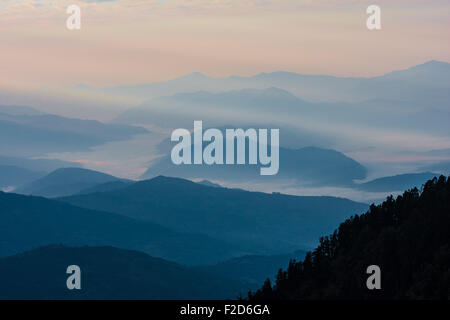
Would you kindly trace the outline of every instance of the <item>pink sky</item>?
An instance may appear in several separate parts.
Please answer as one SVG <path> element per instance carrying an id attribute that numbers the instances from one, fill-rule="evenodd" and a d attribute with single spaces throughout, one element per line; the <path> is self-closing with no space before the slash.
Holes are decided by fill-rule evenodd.
<path id="1" fill-rule="evenodd" d="M 432 59 L 450 61 L 450 1 L 384 0 L 376 1 L 382 10 L 382 31 L 370 31 L 366 29 L 366 8 L 374 1 L 333 0 L 279 0 L 275 1 L 257 0 L 177 0 L 121 0 L 97 3 L 81 1 L 5 0 L 0 5 L 0 69 L 2 73 L 0 88 L 50 85 L 61 86 L 83 83 L 96 86 L 143 83 L 165 80 L 196 71 L 212 76 L 246 75 L 281 70 L 312 74 L 328 74 L 340 76 L 371 76 L 409 67 Z M 82 29 L 78 31 L 67 31 L 65 21 L 68 16 L 65 11 L 69 4 L 79 4 L 82 9 Z"/>

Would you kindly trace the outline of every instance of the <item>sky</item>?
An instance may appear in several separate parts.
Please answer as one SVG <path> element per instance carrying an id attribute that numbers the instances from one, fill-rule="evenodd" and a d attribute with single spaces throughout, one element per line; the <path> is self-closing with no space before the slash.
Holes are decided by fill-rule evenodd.
<path id="1" fill-rule="evenodd" d="M 285 71 L 307 74 L 322 74 L 346 77 L 372 77 L 418 65 L 430 60 L 450 61 L 450 0 L 87 0 L 0 0 L 0 104 L 30 105 L 43 111 L 75 118 L 110 121 L 121 112 L 142 102 L 137 98 L 110 96 L 74 89 L 79 84 L 97 87 L 142 84 L 169 80 L 195 72 L 200 72 L 210 77 L 249 76 L 264 72 Z M 402 151 L 422 151 L 450 147 L 449 137 L 436 136 L 430 133 L 375 128 L 326 124 L 280 115 L 280 119 L 293 126 L 299 125 L 312 131 L 338 136 L 343 143 L 339 149 L 369 167 L 375 176 L 408 172 L 412 172 L 423 159 Z M 124 177 L 137 178 L 143 172 L 154 155 L 157 142 L 169 133 L 158 133 L 151 136 L 137 137 L 130 141 L 123 141 L 107 144 L 86 152 L 54 154 L 48 156 L 83 163 L 86 167 Z M 370 31 L 366 28 L 367 7 L 374 4 L 380 5 L 382 30 Z M 72 3 L 81 7 L 81 30 L 66 29 L 67 9 Z M 349 190 L 327 190 L 325 194 L 346 194 Z M 302 194 L 317 193 L 317 190 L 301 190 Z M 351 195 L 360 201 L 367 194 Z M 372 148 L 360 150 L 362 146 Z"/>
<path id="2" fill-rule="evenodd" d="M 181 0 L 68 0 L 0 0 L 0 90 L 35 88 L 44 86 L 63 87 L 81 83 L 98 87 L 155 82 L 167 80 L 193 72 L 201 72 L 209 76 L 222 77 L 233 75 L 247 76 L 262 72 L 282 70 L 310 74 L 326 74 L 340 76 L 374 76 L 419 64 L 429 60 L 450 61 L 450 19 L 450 1 L 386 0 L 370 1 L 360 0 Z M 366 7 L 374 3 L 381 7 L 382 31 L 369 31 L 366 27 Z M 71 3 L 81 6 L 82 19 L 81 30 L 70 31 L 66 28 L 67 8 Z"/>

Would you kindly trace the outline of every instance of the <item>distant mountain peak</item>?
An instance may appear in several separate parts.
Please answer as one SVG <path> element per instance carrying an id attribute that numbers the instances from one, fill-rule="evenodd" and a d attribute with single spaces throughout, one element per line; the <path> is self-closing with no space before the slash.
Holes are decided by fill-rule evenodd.
<path id="1" fill-rule="evenodd" d="M 261 99 L 274 98 L 286 100 L 301 100 L 290 92 L 284 89 L 273 86 L 266 88 L 262 89 L 252 88 L 245 88 L 215 93 L 202 90 L 193 92 L 179 93 L 172 96 L 166 97 L 169 98 L 173 97 L 181 99 L 220 99 L 227 98 L 250 99 Z"/>
<path id="2" fill-rule="evenodd" d="M 404 69 L 394 71 L 386 74 L 381 78 L 402 79 L 413 81 L 422 80 L 422 81 L 427 79 L 437 81 L 439 80 L 442 84 L 442 81 L 448 82 L 450 74 L 450 63 L 434 60 L 429 60 L 427 62 Z"/>
<path id="3" fill-rule="evenodd" d="M 121 179 L 104 173 L 88 169 L 72 167 L 67 168 L 61 168 L 56 170 L 41 178 L 23 186 L 15 190 L 14 192 L 22 194 L 28 194 L 47 197 L 56 197 L 72 195 L 84 190 L 95 186 L 96 185 L 114 181 L 122 181 Z"/>
<path id="4" fill-rule="evenodd" d="M 199 79 L 203 79 L 210 78 L 204 74 L 200 72 L 193 72 L 181 77 L 181 79 L 193 79 L 197 80 Z"/>
<path id="5" fill-rule="evenodd" d="M 198 184 L 210 187 L 219 188 L 223 188 L 220 184 L 214 183 L 208 180 L 202 180 L 196 183 Z"/>
<path id="6" fill-rule="evenodd" d="M 61 175 L 69 173 L 74 174 L 74 173 L 78 174 L 91 175 L 97 175 L 114 177 L 105 173 L 89 169 L 76 167 L 64 167 L 66 168 L 61 168 L 57 169 L 48 175 Z"/>
<path id="7" fill-rule="evenodd" d="M 406 70 L 416 70 L 420 69 L 427 70 L 443 70 L 440 68 L 450 68 L 450 63 L 445 62 L 436 60 L 430 60 L 426 62 L 425 63 L 410 67 Z"/>
<path id="8" fill-rule="evenodd" d="M 261 89 L 261 93 L 264 94 L 270 94 L 271 96 L 284 97 L 282 98 L 290 97 L 288 98 L 298 99 L 297 97 L 287 90 L 283 89 L 273 86 L 270 87 L 262 90 Z"/>
<path id="9" fill-rule="evenodd" d="M 450 63 L 449 63 L 443 61 L 435 60 L 430 60 L 421 65 L 423 66 L 428 65 L 450 65 Z"/>
<path id="10" fill-rule="evenodd" d="M 190 185 L 194 186 L 199 184 L 196 183 L 187 179 L 180 178 L 176 177 L 170 177 L 162 175 L 159 175 L 155 177 L 150 179 L 141 181 L 136 184 L 136 185 L 144 183 L 149 184 L 163 184 L 184 185 Z"/>

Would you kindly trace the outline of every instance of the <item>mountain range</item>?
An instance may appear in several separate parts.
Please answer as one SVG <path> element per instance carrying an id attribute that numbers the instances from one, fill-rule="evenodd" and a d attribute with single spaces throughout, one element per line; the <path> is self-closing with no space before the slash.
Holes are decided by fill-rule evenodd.
<path id="1" fill-rule="evenodd" d="M 57 159 L 41 158 L 26 158 L 6 156 L 0 155 L 0 165 L 9 166 L 16 166 L 30 171 L 39 172 L 49 173 L 53 171 L 61 168 L 74 167 L 81 167 L 81 163 L 75 162 L 65 161 Z"/>
<path id="2" fill-rule="evenodd" d="M 71 195 L 82 192 L 89 193 L 91 188 L 95 188 L 91 191 L 95 191 L 102 185 L 108 183 L 129 183 L 130 181 L 124 179 L 120 179 L 113 176 L 96 171 L 80 168 L 62 168 L 56 170 L 41 178 L 20 187 L 14 190 L 15 193 L 30 195 L 41 196 L 49 198 L 59 197 Z"/>
<path id="3" fill-rule="evenodd" d="M 11 191 L 17 188 L 35 181 L 52 171 L 62 167 L 76 167 L 81 166 L 77 163 L 51 159 L 34 159 L 0 156 L 0 191 L 2 189 Z"/>
<path id="4" fill-rule="evenodd" d="M 49 198 L 77 195 L 99 193 L 124 189 L 138 181 L 123 179 L 96 171 L 80 168 L 61 168 L 47 174 L 43 172 L 36 172 L 18 167 L 0 164 L 0 169 L 3 173 L 0 179 L 0 186 L 6 190 L 21 194 L 41 196 Z M 416 187 L 420 189 L 424 182 L 439 175 L 431 172 L 405 174 L 382 177 L 363 183 L 354 183 L 349 177 L 357 178 L 354 174 L 358 171 L 356 167 L 337 152 L 322 150 L 323 158 L 320 157 L 320 152 L 313 156 L 315 151 L 321 149 L 313 148 L 305 148 L 303 155 L 297 162 L 292 161 L 290 183 L 296 183 L 293 178 L 297 178 L 299 185 L 306 186 L 308 181 L 311 185 L 331 185 L 336 184 L 357 190 L 385 193 L 410 189 Z M 232 170 L 207 170 L 203 169 L 189 170 L 170 170 L 170 163 L 168 169 L 164 171 L 159 164 L 154 168 L 149 168 L 143 178 L 158 177 L 157 173 L 168 173 L 173 176 L 181 176 L 193 179 L 206 176 L 223 181 L 250 180 L 258 181 L 258 173 L 240 168 L 233 174 Z M 222 185 L 206 180 L 196 182 L 206 186 L 223 188 Z M 323 166 L 327 161 L 331 162 L 329 167 Z M 312 156 L 306 157 L 308 149 Z M 361 175 L 365 174 L 364 169 L 360 169 Z M 265 182 L 274 182 L 267 178 Z M 13 188 L 16 184 L 21 187 Z M 288 175 L 281 176 L 287 179 Z M 325 180 L 328 175 L 329 181 Z M 335 154 L 334 158 L 329 156 Z M 302 172 L 301 168 L 306 168 Z"/>
<path id="5" fill-rule="evenodd" d="M 43 172 L 37 172 L 15 166 L 7 165 L 0 165 L 0 190 L 3 189 L 11 190 L 15 187 L 21 185 L 32 182 L 46 174 Z"/>
<path id="6" fill-rule="evenodd" d="M 298 96 L 311 101 L 333 102 L 338 101 L 356 102 L 383 97 L 388 100 L 409 101 L 423 102 L 441 105 L 449 100 L 448 88 L 450 84 L 450 63 L 432 60 L 404 70 L 396 71 L 380 76 L 370 78 L 340 77 L 321 75 L 308 75 L 282 71 L 277 71 L 269 73 L 261 73 L 250 77 L 234 76 L 223 78 L 212 78 L 197 72 L 182 77 L 167 81 L 129 86 L 120 86 L 103 88 L 99 89 L 87 86 L 78 86 L 79 90 L 124 97 L 130 97 L 139 98 L 143 100 L 150 99 L 160 96 L 171 95 L 182 92 L 191 92 L 204 90 L 214 92 L 237 90 L 244 88 L 255 89 L 261 89 L 275 87 L 289 91 Z"/>
<path id="7" fill-rule="evenodd" d="M 279 170 L 277 174 L 273 176 L 260 176 L 260 166 L 254 165 L 242 165 L 238 166 L 220 165 L 209 166 L 207 165 L 200 166 L 192 165 L 176 165 L 172 163 L 170 152 L 166 155 L 155 161 L 152 164 L 142 176 L 142 178 L 147 179 L 161 175 L 194 179 L 205 179 L 240 182 L 245 181 L 266 182 L 270 182 L 282 180 L 290 182 L 292 184 L 322 186 L 351 186 L 354 180 L 366 178 L 366 170 L 361 164 L 354 160 L 335 150 L 325 149 L 314 147 L 307 147 L 299 149 L 291 149 L 279 147 Z M 248 158 L 248 144 L 245 149 Z"/>
<path id="8" fill-rule="evenodd" d="M 256 290 L 262 285 L 269 275 L 274 275 L 282 268 L 288 266 L 291 261 L 303 261 L 307 251 L 299 250 L 289 254 L 283 254 L 267 256 L 268 255 L 247 255 L 235 258 L 212 265 L 199 266 L 195 268 L 201 271 L 216 274 L 236 281 L 240 281 L 245 288 L 244 292 L 246 293 L 250 290 Z M 276 279 L 273 277 L 272 281 Z"/>
<path id="9" fill-rule="evenodd" d="M 0 258 L 0 299 L 33 299 L 41 300 L 56 299 L 60 300 L 81 299 L 97 300 L 102 299 L 116 300 L 141 299 L 161 300 L 184 299 L 236 299 L 245 285 L 240 282 L 214 274 L 187 267 L 139 252 L 109 247 L 70 247 L 59 245 L 51 245 L 6 258 Z M 69 276 L 65 271 L 69 265 L 76 265 L 80 267 L 81 273 L 81 290 L 67 290 L 66 281 Z"/>
<path id="10" fill-rule="evenodd" d="M 449 175 L 450 173 L 450 161 L 442 161 L 440 162 L 436 162 L 432 164 L 426 165 L 420 168 L 420 169 L 425 170 L 429 170 L 434 172 L 438 172 L 441 174 L 445 175 Z"/>
<path id="11" fill-rule="evenodd" d="M 449 179 L 436 175 L 450 172 L 449 125 L 450 63 L 430 61 L 423 64 L 377 77 L 366 78 L 307 75 L 280 71 L 245 77 L 214 78 L 198 73 L 159 83 L 101 88 L 79 86 L 59 100 L 77 108 L 65 108 L 57 104 L 42 108 L 59 114 L 51 114 L 26 106 L 0 105 L 0 299 L 232 299 L 252 289 L 249 299 L 448 299 L 450 283 Z M 194 120 L 202 120 L 205 128 L 275 128 L 280 129 L 280 168 L 277 176 L 260 176 L 259 166 L 176 166 L 172 163 L 170 133 L 175 128 L 192 129 Z M 83 291 L 68 291 L 65 286 L 67 265 L 81 266 Z M 282 194 L 274 190 L 298 194 L 339 194 L 358 199 L 377 199 L 407 190 L 395 199 L 391 195 L 379 206 L 331 196 L 301 196 Z M 366 281 L 368 265 L 377 265 L 382 269 L 382 291 L 367 291 Z M 144 180 L 137 182 L 81 167 L 85 164 L 108 172 Z M 86 112 L 108 122 L 104 122 L 68 117 Z M 90 102 L 94 105 L 82 111 L 81 104 Z M 46 102 L 30 99 L 32 105 L 42 105 Z M 243 189 L 271 190 L 267 193 L 247 191 Z M 66 161 L 50 158 L 73 159 Z"/>
<path id="12" fill-rule="evenodd" d="M 182 93 L 159 97 L 149 100 L 118 115 L 113 123 L 134 124 L 150 124 L 172 129 L 179 128 L 191 128 L 194 120 L 202 120 L 209 127 L 221 127 L 227 125 L 234 127 L 248 126 L 258 128 L 273 128 L 290 129 L 292 135 L 308 138 L 310 144 L 325 147 L 331 147 L 336 146 L 337 138 L 345 132 L 345 127 L 358 131 L 363 129 L 400 131 L 420 133 L 426 132 L 441 135 L 449 135 L 449 130 L 446 121 L 450 112 L 443 101 L 433 102 L 432 98 L 426 101 L 411 100 L 407 97 L 395 99 L 389 99 L 383 95 L 369 99 L 355 102 L 343 102 L 338 100 L 331 102 L 315 102 L 305 101 L 303 96 L 297 97 L 291 92 L 281 88 L 270 87 L 259 89 L 241 89 L 216 93 L 201 91 Z M 306 145 L 296 145 L 300 147 Z"/>
<path id="13" fill-rule="evenodd" d="M 61 245 L 49 245 L 7 257 L 0 258 L 0 281 L 4 290 L 0 290 L 0 299 L 91 299 L 208 299 L 234 299 L 260 287 L 269 274 L 275 274 L 280 268 L 288 265 L 291 260 L 303 260 L 306 252 L 298 251 L 291 254 L 268 256 L 258 256 L 248 255 L 224 261 L 215 265 L 188 267 L 159 258 L 155 258 L 141 252 L 110 247 L 94 247 L 90 246 L 72 247 Z M 66 281 L 69 275 L 65 271 L 69 265 L 78 265 L 81 271 L 81 290 L 67 290 Z M 34 273 L 25 272 L 29 266 L 33 266 Z"/>
<path id="14" fill-rule="evenodd" d="M 399 191 L 412 189 L 416 186 L 419 190 L 424 183 L 434 177 L 440 175 L 428 172 L 423 173 L 417 173 L 403 174 L 375 179 L 361 184 L 357 184 L 356 187 L 362 190 L 372 192 L 382 192 Z"/>
<path id="15" fill-rule="evenodd" d="M 201 184 L 177 178 L 157 177 L 153 179 L 138 182 L 123 180 L 97 172 L 78 168 L 64 168 L 55 171 L 17 191 L 53 197 L 63 194 L 73 194 L 54 201 L 38 197 L 22 196 L 15 193 L 1 193 L 2 206 L 0 210 L 4 231 L 0 255 L 4 256 L 52 243 L 62 243 L 68 245 L 113 245 L 118 247 L 144 251 L 152 255 L 191 265 L 198 261 L 215 262 L 245 254 L 278 254 L 311 247 L 322 233 L 330 230 L 340 221 L 351 215 L 365 210 L 368 205 L 344 199 L 329 197 L 302 197 L 261 193 Z M 176 248 L 186 242 L 186 248 L 175 256 Z M 126 237 L 126 233 L 134 234 L 131 238 Z M 203 253 L 194 257 L 193 252 Z"/>
<path id="16" fill-rule="evenodd" d="M 332 235 L 321 238 L 319 246 L 313 252 L 297 251 L 290 254 L 269 256 L 245 255 L 213 264 L 192 267 L 188 267 L 140 252 L 105 246 L 89 246 L 75 247 L 53 244 L 0 258 L 0 299 L 233 299 L 243 295 L 249 289 L 254 290 L 262 281 L 264 275 L 271 275 L 260 289 L 249 294 L 250 303 L 258 303 L 262 300 L 275 299 L 287 300 L 300 299 L 448 299 L 449 224 L 448 205 L 449 179 L 442 176 L 425 182 L 422 192 L 414 188 L 395 199 L 391 196 L 379 206 L 372 205 L 367 213 L 353 216 L 341 224 Z M 96 216 L 107 215 L 123 227 L 115 238 L 123 238 L 128 232 L 126 219 L 113 214 L 86 210 L 88 220 L 82 209 L 66 205 L 53 200 L 0 193 L 1 214 L 0 233 L 0 243 L 10 245 L 25 236 L 36 236 L 49 218 L 57 223 L 47 225 L 46 235 L 61 231 L 61 235 L 68 236 L 67 227 L 61 229 L 61 220 L 78 230 L 77 235 L 80 239 L 96 227 Z M 377 264 L 382 272 L 381 282 L 383 290 L 366 290 L 367 266 Z M 66 270 L 69 265 L 78 265 L 81 270 L 81 290 L 68 290 L 66 286 L 67 275 Z M 83 229 L 79 227 L 82 220 L 90 221 Z M 132 233 L 134 239 L 139 241 L 140 233 Z M 218 190 L 225 188 L 209 187 L 196 184 L 201 187 Z M 13 239 L 8 237 L 19 230 L 19 234 Z M 51 215 L 59 205 L 58 215 Z M 26 217 L 26 222 L 20 226 L 20 221 Z M 185 250 L 189 250 L 189 243 L 185 243 Z M 50 226 L 57 226 L 53 231 Z"/>
<path id="17" fill-rule="evenodd" d="M 110 141 L 126 140 L 136 134 L 147 133 L 147 130 L 139 127 L 117 124 L 107 124 L 96 121 L 90 120 L 73 119 L 49 114 L 41 113 L 29 107 L 10 107 L 0 106 L 0 147 L 3 156 L 27 157 L 44 155 L 50 152 L 57 152 L 87 150 L 91 147 L 103 144 Z"/>
<path id="18" fill-rule="evenodd" d="M 294 251 L 303 247 L 309 247 L 315 244 L 320 235 L 330 231 L 342 220 L 356 213 L 367 210 L 367 205 L 340 198 L 330 197 L 305 197 L 244 191 L 245 190 L 211 187 L 182 179 L 159 176 L 150 180 L 140 181 L 123 188 L 116 190 L 58 198 L 60 200 L 82 208 L 111 212 L 144 221 L 149 221 L 183 233 L 201 233 L 228 242 L 244 245 L 255 254 L 274 254 Z"/>
<path id="19" fill-rule="evenodd" d="M 109 212 L 94 211 L 77 207 L 57 201 L 39 197 L 29 196 L 0 192 L 0 257 L 5 257 L 50 244 L 61 244 L 73 246 L 89 245 L 94 246 L 114 246 L 119 248 L 143 251 L 155 257 L 159 257 L 187 265 L 210 264 L 248 253 L 244 245 L 235 245 L 200 234 L 189 234 L 177 232 L 152 222 L 133 219 Z"/>

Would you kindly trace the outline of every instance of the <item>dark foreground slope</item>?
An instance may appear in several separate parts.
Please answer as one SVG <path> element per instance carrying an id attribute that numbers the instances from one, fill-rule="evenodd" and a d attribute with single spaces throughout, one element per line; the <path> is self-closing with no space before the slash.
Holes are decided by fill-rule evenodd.
<path id="1" fill-rule="evenodd" d="M 211 274 L 195 270 L 161 259 L 155 258 L 136 251 L 123 250 L 111 247 L 65 247 L 58 244 L 33 250 L 19 255 L 0 259 L 0 299 L 217 299 L 236 298 L 241 287 L 238 282 L 227 280 Z M 76 265 L 80 267 L 81 273 L 81 290 L 67 290 L 66 281 L 70 274 L 66 274 L 67 266 Z"/>
<path id="2" fill-rule="evenodd" d="M 319 247 L 307 255 L 304 261 L 299 263 L 292 262 L 287 271 L 279 273 L 276 285 L 272 288 L 268 282 L 250 298 L 257 299 L 367 299 L 375 298 L 388 299 L 450 299 L 450 179 L 442 177 L 428 181 L 424 186 L 421 194 L 416 188 L 406 192 L 395 200 L 391 196 L 380 206 L 372 206 L 366 214 L 352 217 L 342 224 L 331 236 L 323 238 Z M 365 271 L 369 265 L 378 265 L 381 269 L 381 290 L 368 290 L 366 284 L 368 276 Z"/>

